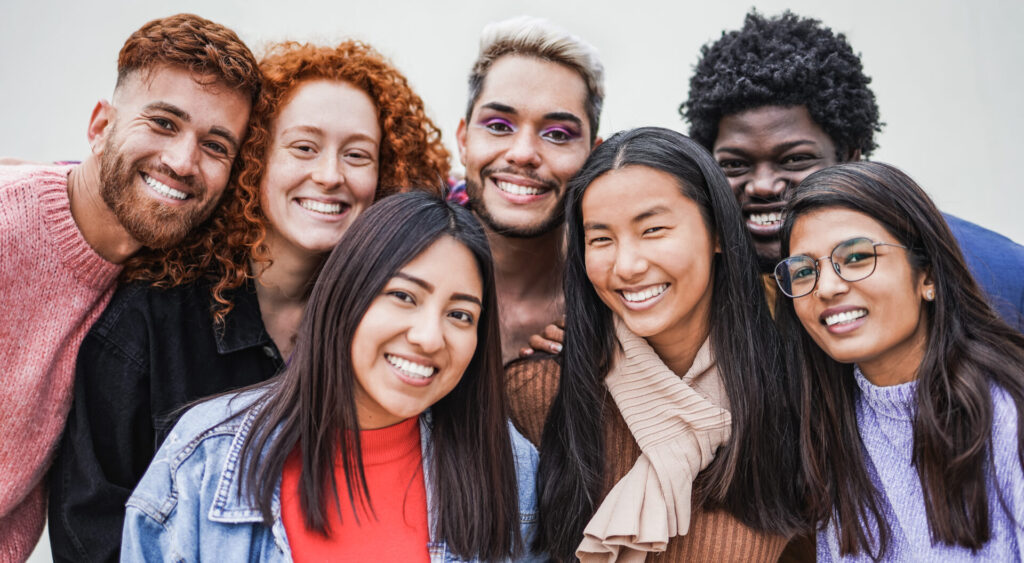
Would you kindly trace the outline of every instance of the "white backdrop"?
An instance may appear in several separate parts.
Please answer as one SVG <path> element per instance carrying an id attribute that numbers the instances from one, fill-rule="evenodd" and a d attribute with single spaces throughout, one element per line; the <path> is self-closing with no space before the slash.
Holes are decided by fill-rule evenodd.
<path id="1" fill-rule="evenodd" d="M 116 55 L 123 40 L 146 20 L 189 10 L 234 28 L 258 55 L 268 40 L 293 39 L 332 42 L 348 37 L 366 40 L 392 59 L 419 92 L 454 154 L 454 129 L 464 110 L 466 75 L 475 53 L 479 30 L 486 22 L 523 13 L 548 17 L 598 46 L 607 69 L 607 95 L 600 133 L 605 137 L 622 128 L 654 124 L 686 131 L 676 109 L 684 97 L 699 47 L 725 30 L 739 27 L 752 0 L 680 1 L 521 0 L 514 2 L 411 2 L 324 0 L 303 2 L 229 1 L 4 1 L 0 21 L 0 155 L 38 159 L 78 159 L 86 153 L 85 126 L 95 99 L 109 97 L 114 83 Z M 826 2 L 818 0 L 756 1 L 761 12 L 772 15 L 786 8 L 817 18 L 847 35 L 855 50 L 861 53 L 886 125 L 873 158 L 899 165 L 927 189 L 944 209 L 1024 242 L 1024 223 L 1016 215 L 1024 200 L 1019 168 L 1024 162 L 1024 24 L 1024 3 L 1016 0 L 949 0 Z"/>
<path id="2" fill-rule="evenodd" d="M 605 137 L 622 128 L 657 125 L 687 131 L 677 112 L 701 45 L 742 24 L 743 16 L 753 3 L 766 15 L 786 9 L 817 18 L 846 35 L 862 57 L 886 125 L 873 158 L 902 167 L 933 195 L 941 208 L 1024 242 L 1024 221 L 1019 220 L 1024 156 L 1024 3 L 1017 0 L 861 0 L 853 2 L 754 0 L 677 1 L 539 0 L 496 2 L 441 0 L 415 2 L 330 0 L 295 2 L 251 0 L 119 1 L 0 0 L 0 155 L 42 160 L 79 159 L 86 155 L 85 128 L 95 100 L 110 96 L 115 78 L 116 54 L 125 38 L 148 19 L 191 10 L 233 28 L 259 55 L 265 43 L 286 38 L 330 43 L 349 37 L 367 40 L 395 62 L 424 100 L 454 156 L 454 129 L 464 111 L 466 76 L 475 54 L 480 28 L 487 22 L 525 13 L 549 18 L 592 42 L 600 51 L 607 70 L 606 100 L 600 133 Z"/>

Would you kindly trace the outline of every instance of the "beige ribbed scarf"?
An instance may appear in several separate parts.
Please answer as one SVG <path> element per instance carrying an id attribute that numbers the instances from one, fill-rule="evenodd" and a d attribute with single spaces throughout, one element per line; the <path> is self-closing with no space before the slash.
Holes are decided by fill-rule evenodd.
<path id="1" fill-rule="evenodd" d="M 576 553 L 582 562 L 613 561 L 628 562 L 645 560 L 648 552 L 664 552 L 670 537 L 687 534 L 690 520 L 692 483 L 696 475 L 711 463 L 718 447 L 729 439 L 731 420 L 727 399 L 708 340 L 702 344 L 689 371 L 681 378 L 669 369 L 645 340 L 631 332 L 620 319 L 615 318 L 615 330 L 622 349 L 604 381 L 642 453 L 632 468 L 609 492 L 586 527 L 583 540 Z"/>

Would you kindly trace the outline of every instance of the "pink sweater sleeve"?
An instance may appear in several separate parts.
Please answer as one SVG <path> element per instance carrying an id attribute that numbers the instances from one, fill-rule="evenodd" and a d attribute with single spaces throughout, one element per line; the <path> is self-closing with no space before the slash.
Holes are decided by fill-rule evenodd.
<path id="1" fill-rule="evenodd" d="M 120 267 L 103 259 L 86 243 L 71 214 L 67 190 L 68 167 L 0 166 L 0 356 L 2 392 L 0 396 L 0 561 L 21 561 L 28 557 L 41 532 L 46 513 L 42 481 L 69 410 L 75 362 L 80 343 L 111 297 Z"/>

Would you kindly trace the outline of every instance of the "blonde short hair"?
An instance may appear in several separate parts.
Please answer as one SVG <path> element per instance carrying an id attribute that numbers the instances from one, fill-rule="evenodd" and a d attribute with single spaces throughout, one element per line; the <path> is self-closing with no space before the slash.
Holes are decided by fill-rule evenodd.
<path id="1" fill-rule="evenodd" d="M 564 65 L 577 72 L 584 81 L 587 92 L 585 108 L 590 127 L 591 143 L 596 138 L 604 93 L 604 68 L 594 47 L 578 37 L 542 18 L 521 16 L 489 24 L 481 31 L 480 50 L 469 77 L 469 99 L 467 107 L 466 120 L 470 118 L 474 106 L 482 91 L 485 78 L 495 61 L 506 55 L 517 55 L 531 57 Z"/>

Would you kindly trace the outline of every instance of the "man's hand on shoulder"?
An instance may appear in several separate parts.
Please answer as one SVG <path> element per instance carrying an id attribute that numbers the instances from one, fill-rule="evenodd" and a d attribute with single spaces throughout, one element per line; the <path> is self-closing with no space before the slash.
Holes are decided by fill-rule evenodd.
<path id="1" fill-rule="evenodd" d="M 555 321 L 544 328 L 541 333 L 532 335 L 529 339 L 529 346 L 521 348 L 519 352 L 520 357 L 526 357 L 532 355 L 535 351 L 539 351 L 558 354 L 562 352 L 564 340 L 564 318 Z"/>

